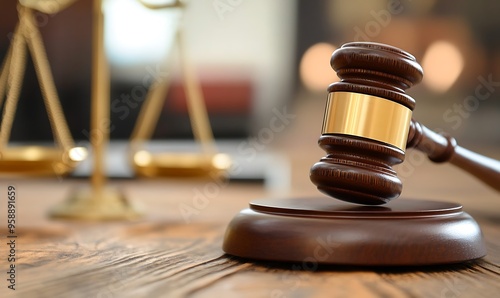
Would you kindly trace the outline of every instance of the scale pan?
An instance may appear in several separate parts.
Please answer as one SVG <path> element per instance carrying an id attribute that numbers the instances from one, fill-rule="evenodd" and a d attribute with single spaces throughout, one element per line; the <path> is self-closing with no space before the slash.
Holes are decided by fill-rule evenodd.
<path id="1" fill-rule="evenodd" d="M 74 147 L 67 151 L 57 147 L 37 146 L 16 146 L 14 147 L 5 147 L 0 153 L 0 175 L 42 176 L 65 175 L 71 172 L 77 166 L 79 162 L 85 159 L 87 155 L 87 150 L 82 147 Z"/>
<path id="2" fill-rule="evenodd" d="M 136 174 L 139 176 L 154 178 L 152 177 L 192 177 L 217 176 L 221 175 L 228 170 L 231 165 L 231 159 L 227 154 L 219 153 L 214 154 L 196 153 L 171 152 L 167 153 L 151 153 L 144 150 L 136 152 L 133 156 L 132 163 Z"/>

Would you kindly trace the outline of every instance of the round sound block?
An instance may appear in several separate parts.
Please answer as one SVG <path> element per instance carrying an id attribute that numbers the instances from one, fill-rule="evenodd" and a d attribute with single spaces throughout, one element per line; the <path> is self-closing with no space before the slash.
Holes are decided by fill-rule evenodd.
<path id="1" fill-rule="evenodd" d="M 454 203 L 402 199 L 398 199 L 383 206 L 361 206 L 326 198 L 317 198 L 266 200 L 257 200 L 250 203 L 250 207 L 241 211 L 230 223 L 225 234 L 223 249 L 226 253 L 240 257 L 258 260 L 301 262 L 306 266 L 314 266 L 318 264 L 334 264 L 364 266 L 404 266 L 446 264 L 463 262 L 481 258 L 487 254 L 481 231 L 475 220 L 462 210 L 462 206 Z"/>

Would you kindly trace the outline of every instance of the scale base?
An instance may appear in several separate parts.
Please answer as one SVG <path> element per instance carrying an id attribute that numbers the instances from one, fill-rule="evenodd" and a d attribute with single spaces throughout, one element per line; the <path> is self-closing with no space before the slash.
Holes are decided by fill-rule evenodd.
<path id="1" fill-rule="evenodd" d="M 382 206 L 361 206 L 326 198 L 314 198 L 271 200 L 257 200 L 250 203 L 250 207 L 241 211 L 230 223 L 225 234 L 223 249 L 226 253 L 240 257 L 258 260 L 293 262 L 300 262 L 308 266 L 320 264 L 330 264 L 364 266 L 417 266 L 460 263 L 480 258 L 487 254 L 481 230 L 475 220 L 462 210 L 462 205 L 452 203 L 417 200 L 399 199 Z"/>
<path id="2" fill-rule="evenodd" d="M 128 220 L 136 219 L 143 216 L 143 211 L 136 206 L 131 204 L 119 190 L 111 188 L 105 188 L 99 191 L 92 188 L 77 191 L 66 201 L 52 210 L 49 215 L 54 218 L 69 219 L 97 221 Z"/>

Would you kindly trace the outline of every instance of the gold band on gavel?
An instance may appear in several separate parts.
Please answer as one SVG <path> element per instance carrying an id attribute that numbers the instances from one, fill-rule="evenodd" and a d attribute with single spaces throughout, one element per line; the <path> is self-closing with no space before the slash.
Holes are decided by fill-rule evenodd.
<path id="1" fill-rule="evenodd" d="M 383 142 L 394 146 L 404 151 L 406 146 L 412 112 L 409 108 L 390 100 L 374 96 L 357 93 L 345 92 L 330 92 L 328 96 L 323 125 L 322 134 L 343 134 L 357 136 Z"/>

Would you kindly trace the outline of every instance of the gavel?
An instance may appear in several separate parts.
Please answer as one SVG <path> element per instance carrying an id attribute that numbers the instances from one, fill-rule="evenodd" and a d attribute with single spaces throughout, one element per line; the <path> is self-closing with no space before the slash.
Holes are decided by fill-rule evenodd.
<path id="1" fill-rule="evenodd" d="M 406 148 L 415 148 L 424 152 L 433 162 L 447 161 L 464 169 L 500 191 L 500 163 L 460 147 L 452 137 L 433 132 L 411 118 L 416 101 L 404 91 L 421 80 L 424 72 L 413 56 L 397 48 L 381 44 L 357 42 L 346 44 L 332 54 L 331 65 L 342 81 L 330 84 L 319 145 L 327 154 L 311 168 L 310 178 L 320 191 L 339 200 L 333 200 L 325 196 L 309 198 L 260 199 L 249 202 L 249 207 L 240 211 L 228 225 L 224 239 L 223 249 L 226 253 L 240 257 L 261 260 L 303 262 L 364 266 L 415 266 L 460 263 L 478 259 L 486 255 L 486 246 L 478 223 L 457 203 L 422 200 L 394 200 L 402 192 L 402 183 L 393 167 L 404 161 Z M 387 205 L 381 206 L 358 206 L 343 201 L 367 205 Z M 326 247 L 330 250 L 325 255 L 317 252 Z M 323 246 L 324 242 L 334 244 L 334 247 Z"/>
<path id="2" fill-rule="evenodd" d="M 412 55 L 398 48 L 382 44 L 369 42 L 354 42 L 345 44 L 333 53 L 330 62 L 341 81 L 331 84 L 328 88 L 328 95 L 321 136 L 318 141 L 320 147 L 326 152 L 326 156 L 312 166 L 310 173 L 310 178 L 320 191 L 334 198 L 358 204 L 373 205 L 382 205 L 400 196 L 403 184 L 392 167 L 404 161 L 406 148 L 414 148 L 425 153 L 431 161 L 439 163 L 448 162 L 468 172 L 500 192 L 500 162 L 473 152 L 457 145 L 456 140 L 447 134 L 438 134 L 427 128 L 412 118 L 412 112 L 415 107 L 415 100 L 404 91 L 422 80 L 423 70 Z"/>

